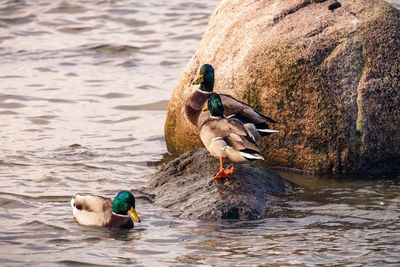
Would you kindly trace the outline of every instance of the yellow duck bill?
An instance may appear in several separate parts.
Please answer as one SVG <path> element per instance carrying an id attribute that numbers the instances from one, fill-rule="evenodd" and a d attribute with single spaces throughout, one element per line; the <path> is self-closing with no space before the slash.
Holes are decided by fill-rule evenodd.
<path id="1" fill-rule="evenodd" d="M 128 214 L 134 221 L 135 222 L 141 222 L 140 218 L 139 217 L 136 212 L 135 208 L 132 207 L 128 212 Z"/>
<path id="2" fill-rule="evenodd" d="M 202 111 L 205 112 L 209 110 L 208 107 L 207 101 L 202 107 Z"/>
<path id="3" fill-rule="evenodd" d="M 202 83 L 204 80 L 204 76 L 201 74 L 197 75 L 197 76 L 193 82 L 193 85 L 197 85 Z"/>

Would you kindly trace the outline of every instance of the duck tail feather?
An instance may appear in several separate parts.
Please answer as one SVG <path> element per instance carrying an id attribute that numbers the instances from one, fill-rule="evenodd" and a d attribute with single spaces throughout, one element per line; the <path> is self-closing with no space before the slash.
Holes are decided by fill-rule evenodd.
<path id="1" fill-rule="evenodd" d="M 274 134 L 279 132 L 278 130 L 268 129 L 257 129 L 258 133 L 263 137 L 268 136 L 272 134 Z"/>
<path id="2" fill-rule="evenodd" d="M 241 150 L 240 153 L 242 156 L 248 160 L 252 161 L 257 160 L 264 160 L 264 158 L 259 154 L 255 151 L 248 149 L 244 149 L 246 150 Z"/>

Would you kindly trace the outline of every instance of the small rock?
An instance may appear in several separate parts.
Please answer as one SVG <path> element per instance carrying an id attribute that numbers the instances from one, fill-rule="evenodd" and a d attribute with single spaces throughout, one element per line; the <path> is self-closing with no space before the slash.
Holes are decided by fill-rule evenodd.
<path id="1" fill-rule="evenodd" d="M 189 151 L 176 159 L 163 166 L 150 181 L 144 191 L 155 196 L 154 201 L 154 205 L 180 212 L 180 217 L 207 220 L 235 219 L 246 220 L 259 219 L 264 218 L 270 195 L 276 193 L 286 193 L 291 191 L 291 186 L 286 182 L 276 173 L 268 169 L 261 163 L 241 164 L 237 166 L 233 179 L 220 181 L 211 179 L 218 170 L 219 164 L 217 160 L 208 154 L 207 150 L 203 149 Z"/>

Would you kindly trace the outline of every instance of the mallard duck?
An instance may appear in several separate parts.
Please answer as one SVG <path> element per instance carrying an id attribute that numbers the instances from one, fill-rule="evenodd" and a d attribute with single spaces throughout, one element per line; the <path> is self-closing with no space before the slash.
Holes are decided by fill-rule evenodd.
<path id="1" fill-rule="evenodd" d="M 77 194 L 74 198 L 71 199 L 71 204 L 73 211 L 73 215 L 76 221 L 82 225 L 124 228 L 133 228 L 134 224 L 133 221 L 140 222 L 140 219 L 137 214 L 135 208 L 135 198 L 131 192 L 125 190 L 119 192 L 111 202 L 111 199 L 99 196 L 89 195 L 81 195 Z"/>
<path id="2" fill-rule="evenodd" d="M 216 93 L 212 93 L 203 109 L 204 111 L 208 111 L 207 113 L 203 112 L 199 118 L 200 138 L 210 154 L 220 160 L 220 168 L 218 173 L 212 178 L 217 179 L 221 179 L 229 177 L 233 174 L 235 167 L 235 163 L 264 159 L 259 153 L 260 150 L 252 133 L 245 127 L 241 121 L 235 118 L 230 118 L 224 117 L 224 107 L 220 96 Z M 231 168 L 225 170 L 223 166 L 223 158 L 227 158 L 234 163 Z"/>
<path id="3" fill-rule="evenodd" d="M 262 137 L 273 133 L 277 133 L 279 130 L 269 129 L 269 123 L 276 123 L 276 121 L 256 111 L 246 104 L 229 95 L 224 94 L 220 94 L 224 109 L 224 116 L 229 117 L 233 117 L 239 120 L 244 124 L 246 128 L 250 130 L 254 137 L 258 140 Z M 199 88 L 189 97 L 185 105 L 186 116 L 192 124 L 198 127 L 198 119 L 202 111 L 202 107 L 207 101 L 214 89 L 214 69 L 212 65 L 208 64 L 203 64 L 197 76 L 193 82 L 194 85 L 200 84 Z"/>

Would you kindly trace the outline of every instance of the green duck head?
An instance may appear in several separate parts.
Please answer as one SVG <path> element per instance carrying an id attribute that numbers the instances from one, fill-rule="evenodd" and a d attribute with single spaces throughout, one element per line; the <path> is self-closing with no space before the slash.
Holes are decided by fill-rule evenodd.
<path id="1" fill-rule="evenodd" d="M 200 69 L 200 70 L 197 76 L 193 82 L 194 85 L 200 84 L 200 85 L 199 89 L 203 91 L 210 92 L 212 92 L 214 87 L 214 69 L 212 65 L 208 64 L 204 64 Z"/>
<path id="2" fill-rule="evenodd" d="M 128 191 L 124 190 L 125 191 L 120 191 L 115 197 L 112 203 L 112 211 L 117 214 L 124 215 L 129 215 L 135 222 L 139 222 L 141 221 L 135 210 L 135 199 L 132 193 Z"/>
<path id="3" fill-rule="evenodd" d="M 207 104 L 207 109 L 205 110 L 209 110 L 211 115 L 215 117 L 222 117 L 224 112 L 224 109 L 221 98 L 218 94 L 214 93 L 212 93 L 209 98 Z"/>

